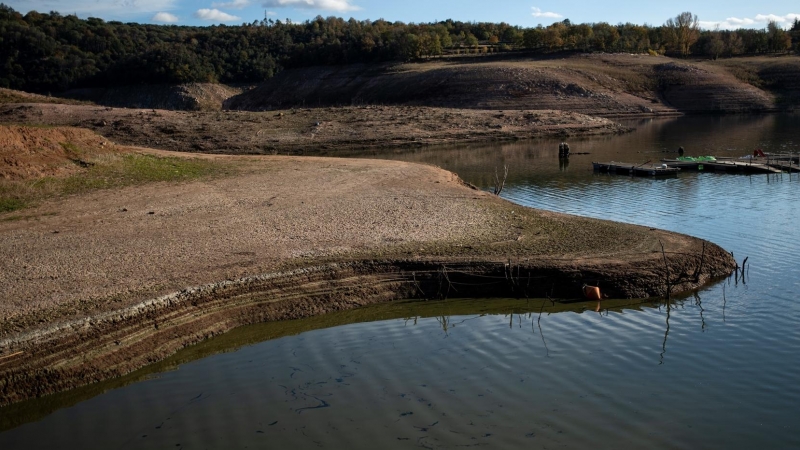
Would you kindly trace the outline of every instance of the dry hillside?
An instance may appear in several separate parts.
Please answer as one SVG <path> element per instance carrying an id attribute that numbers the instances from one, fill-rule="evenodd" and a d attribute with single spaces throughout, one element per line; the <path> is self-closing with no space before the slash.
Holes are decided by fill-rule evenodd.
<path id="1" fill-rule="evenodd" d="M 800 103 L 800 57 L 790 57 L 765 57 L 722 59 L 714 64 L 722 67 L 741 80 L 763 89 L 774 93 L 776 97 L 776 104 L 783 109 L 797 110 Z"/>
<path id="2" fill-rule="evenodd" d="M 243 92 L 242 88 L 210 83 L 190 83 L 178 85 L 147 85 L 107 88 L 76 89 L 62 93 L 64 97 L 81 100 L 87 100 L 101 105 L 114 107 L 143 108 L 171 110 L 202 111 L 220 110 L 224 100 Z"/>
<path id="3" fill-rule="evenodd" d="M 731 65 L 751 66 L 747 58 L 731 60 L 726 64 L 709 61 L 687 61 L 643 55 L 584 54 L 553 58 L 497 58 L 438 60 L 422 63 L 320 67 L 285 71 L 255 89 L 229 99 L 223 104 L 226 109 L 258 111 L 303 106 L 309 107 L 339 105 L 384 104 L 486 109 L 549 109 L 580 112 L 586 114 L 617 117 L 642 114 L 755 112 L 772 111 L 779 105 L 769 87 L 758 75 L 769 76 L 768 70 L 755 69 L 757 82 L 740 77 L 730 70 Z M 782 79 L 795 80 L 800 72 L 799 58 L 787 56 Z"/>
<path id="4" fill-rule="evenodd" d="M 0 88 L 0 104 L 13 103 L 47 103 L 70 104 L 82 104 L 87 102 L 70 99 L 42 95 L 4 88 Z"/>

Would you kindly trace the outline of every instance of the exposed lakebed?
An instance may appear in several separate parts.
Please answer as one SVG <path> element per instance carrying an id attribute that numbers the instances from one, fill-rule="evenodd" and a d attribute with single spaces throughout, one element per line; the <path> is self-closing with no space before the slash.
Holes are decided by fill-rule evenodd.
<path id="1" fill-rule="evenodd" d="M 732 251 L 740 262 L 749 256 L 745 280 L 732 278 L 670 303 L 601 302 L 560 307 L 541 300 L 450 301 L 387 305 L 298 322 L 247 327 L 203 344 L 209 354 L 226 347 L 237 350 L 181 364 L 178 369 L 98 395 L 87 389 L 81 403 L 67 394 L 0 411 L 31 418 L 57 408 L 51 415 L 0 433 L 1 448 L 241 448 L 245 447 L 406 448 L 414 446 L 438 448 L 485 444 L 495 448 L 528 446 L 684 448 L 688 447 L 749 448 L 759 445 L 783 449 L 800 445 L 800 389 L 795 380 L 800 371 L 797 293 L 800 289 L 800 178 L 797 174 L 745 176 L 687 172 L 674 179 L 656 180 L 592 174 L 591 160 L 645 161 L 661 159 L 683 145 L 689 155 L 741 156 L 754 150 L 800 152 L 800 116 L 767 116 L 695 117 L 641 122 L 633 134 L 570 141 L 572 151 L 592 154 L 573 156 L 567 166 L 556 159 L 558 141 L 538 141 L 487 147 L 418 150 L 414 153 L 375 155 L 438 164 L 482 188 L 490 188 L 495 167 L 509 166 L 509 178 L 502 196 L 527 206 L 657 227 L 705 238 Z M 172 365 L 193 358 L 187 354 L 172 358 Z M 187 351 L 203 356 L 202 346 Z"/>

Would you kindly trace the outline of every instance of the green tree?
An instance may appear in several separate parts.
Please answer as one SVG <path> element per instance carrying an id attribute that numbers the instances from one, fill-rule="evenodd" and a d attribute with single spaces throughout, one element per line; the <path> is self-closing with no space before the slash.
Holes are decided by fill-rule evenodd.
<path id="1" fill-rule="evenodd" d="M 704 50 L 706 54 L 710 56 L 715 60 L 719 58 L 719 57 L 726 49 L 724 41 L 719 30 L 714 31 L 709 33 L 704 46 Z"/>
<path id="2" fill-rule="evenodd" d="M 769 51 L 775 53 L 786 52 L 791 49 L 792 43 L 790 35 L 779 26 L 777 22 L 773 21 L 769 21 L 767 28 L 768 44 Z"/>
<path id="3" fill-rule="evenodd" d="M 517 27 L 513 27 L 509 26 L 502 32 L 501 40 L 506 43 L 512 45 L 522 45 L 523 41 L 523 32 Z"/>
<path id="4" fill-rule="evenodd" d="M 593 24 L 593 42 L 594 48 L 600 51 L 610 51 L 614 50 L 620 38 L 618 30 L 614 27 L 604 22 L 602 22 Z"/>
<path id="5" fill-rule="evenodd" d="M 741 38 L 744 49 L 742 53 L 753 54 L 763 53 L 768 51 L 768 36 L 763 30 L 745 29 L 741 29 L 736 31 Z"/>
<path id="6" fill-rule="evenodd" d="M 791 37 L 792 45 L 796 53 L 800 53 L 800 18 L 795 18 L 793 25 L 789 32 Z"/>
<path id="7" fill-rule="evenodd" d="M 404 37 L 402 44 L 403 50 L 404 55 L 407 60 L 414 59 L 418 59 L 420 56 L 420 40 L 418 36 L 411 33 L 406 33 Z"/>
<path id="8" fill-rule="evenodd" d="M 622 48 L 635 53 L 643 53 L 650 49 L 651 45 L 647 26 L 643 26 L 627 23 L 626 24 L 617 26 L 620 35 L 619 46 Z"/>
<path id="9" fill-rule="evenodd" d="M 479 42 L 476 36 L 471 33 L 468 33 L 465 38 L 464 41 L 465 45 L 469 47 L 477 47 L 479 43 Z"/>
<path id="10" fill-rule="evenodd" d="M 569 32 L 572 43 L 572 47 L 584 51 L 588 51 L 592 48 L 593 40 L 593 28 L 586 24 L 579 24 L 571 27 Z"/>
<path id="11" fill-rule="evenodd" d="M 429 58 L 433 56 L 437 56 L 442 54 L 442 47 L 441 40 L 438 34 L 434 32 L 428 32 L 419 36 L 419 49 L 420 55 Z"/>
<path id="12" fill-rule="evenodd" d="M 741 55 L 744 51 L 744 44 L 742 38 L 737 31 L 726 32 L 724 39 L 725 45 L 725 50 L 727 55 L 732 56 Z"/>
<path id="13" fill-rule="evenodd" d="M 688 56 L 690 53 L 690 48 L 699 39 L 699 22 L 698 17 L 690 12 L 684 12 L 673 18 L 668 19 L 665 25 L 667 31 L 668 43 L 672 50 L 679 53 L 683 56 Z"/>
<path id="14" fill-rule="evenodd" d="M 564 36 L 566 35 L 567 27 L 563 22 L 557 22 L 544 29 L 543 42 L 544 46 L 550 50 L 557 50 L 563 48 L 564 44 Z"/>
<path id="15" fill-rule="evenodd" d="M 533 49 L 540 48 L 543 44 L 543 39 L 544 31 L 540 24 L 538 27 L 525 30 L 523 33 L 523 46 L 528 49 Z"/>

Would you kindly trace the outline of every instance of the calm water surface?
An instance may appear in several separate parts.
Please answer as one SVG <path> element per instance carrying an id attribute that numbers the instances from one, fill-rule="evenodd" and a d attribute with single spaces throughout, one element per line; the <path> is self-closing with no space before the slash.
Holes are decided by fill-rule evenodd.
<path id="1" fill-rule="evenodd" d="M 206 344 L 212 353 L 228 346 L 236 350 L 181 364 L 178 368 L 117 389 L 59 397 L 0 413 L 33 418 L 55 409 L 51 414 L 0 433 L 0 448 L 364 448 L 452 448 L 470 446 L 504 448 L 800 448 L 800 175 L 751 176 L 686 173 L 675 179 L 656 180 L 592 174 L 591 160 L 655 161 L 683 145 L 688 154 L 743 155 L 755 149 L 800 152 L 800 115 L 646 120 L 629 135 L 570 141 L 572 151 L 592 154 L 573 156 L 566 167 L 556 159 L 558 141 L 553 141 L 369 155 L 432 163 L 452 170 L 483 189 L 490 186 L 495 167 L 509 166 L 509 178 L 503 197 L 524 205 L 663 228 L 706 238 L 734 252 L 739 261 L 749 256 L 748 277 L 723 281 L 676 302 L 582 304 L 566 307 L 539 300 L 447 301 L 388 306 L 290 325 L 270 324 L 250 327 Z M 3 423 L 19 424 L 6 416 Z"/>

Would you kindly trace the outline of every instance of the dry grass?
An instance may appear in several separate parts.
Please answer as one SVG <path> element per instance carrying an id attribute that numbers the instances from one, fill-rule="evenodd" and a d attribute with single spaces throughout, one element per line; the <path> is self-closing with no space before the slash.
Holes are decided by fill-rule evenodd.
<path id="1" fill-rule="evenodd" d="M 158 182 L 184 182 L 206 177 L 235 174 L 235 164 L 231 163 L 226 164 L 197 158 L 164 157 L 130 153 L 128 154 L 104 154 L 88 159 L 89 166 L 71 175 L 64 177 L 49 176 L 31 180 L 0 180 L 0 213 L 15 211 L 38 204 L 45 200 L 60 196 L 85 194 L 95 190 L 116 188 Z M 18 217 L 4 217 L 5 220 L 19 218 Z"/>
<path id="2" fill-rule="evenodd" d="M 13 103 L 44 103 L 67 104 L 89 104 L 89 102 L 80 101 L 56 97 L 47 96 L 19 91 L 4 88 L 0 88 L 0 104 Z"/>

